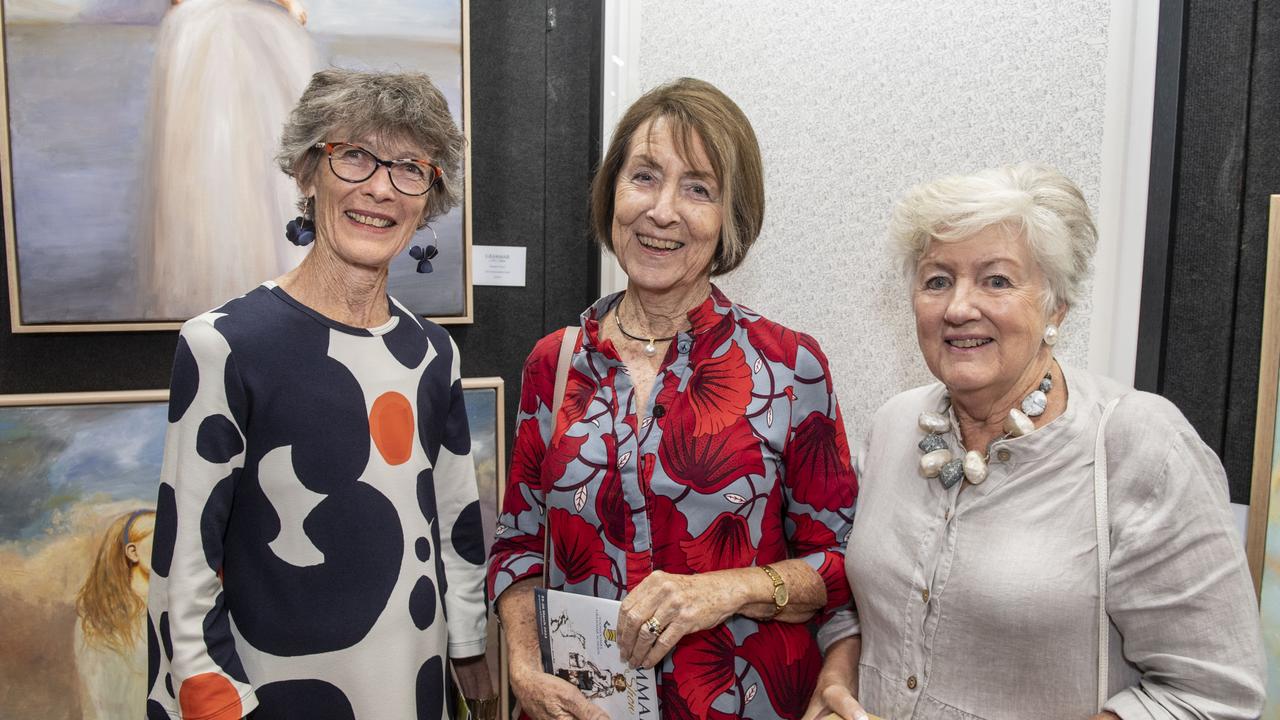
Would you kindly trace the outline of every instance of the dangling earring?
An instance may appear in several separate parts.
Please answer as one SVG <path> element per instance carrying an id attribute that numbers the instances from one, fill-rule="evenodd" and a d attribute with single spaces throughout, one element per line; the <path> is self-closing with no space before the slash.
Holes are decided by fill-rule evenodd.
<path id="1" fill-rule="evenodd" d="M 1057 325 L 1051 323 L 1046 326 L 1043 335 L 1043 340 L 1045 344 L 1051 347 L 1055 345 L 1058 339 L 1059 334 L 1059 330 Z"/>
<path id="2" fill-rule="evenodd" d="M 306 199 L 306 206 L 302 215 L 287 223 L 285 236 L 292 244 L 301 247 L 311 244 L 315 238 L 315 225 L 313 220 L 314 210 L 314 196 Z"/>
<path id="3" fill-rule="evenodd" d="M 427 224 L 425 227 L 431 231 L 433 236 L 433 244 L 429 244 L 424 247 L 415 245 L 409 248 L 409 253 L 412 258 L 417 261 L 416 271 L 423 274 L 432 272 L 433 268 L 430 261 L 439 254 L 435 243 L 438 243 L 438 237 L 434 229 Z"/>

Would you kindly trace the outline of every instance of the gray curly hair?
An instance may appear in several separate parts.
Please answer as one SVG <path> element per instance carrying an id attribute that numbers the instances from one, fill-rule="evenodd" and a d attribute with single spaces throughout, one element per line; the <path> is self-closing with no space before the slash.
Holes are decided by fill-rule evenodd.
<path id="1" fill-rule="evenodd" d="M 461 167 L 466 139 L 452 118 L 446 99 L 426 74 L 418 73 L 379 73 L 330 68 L 314 75 L 284 127 L 276 161 L 283 172 L 304 186 L 311 183 L 324 153 L 314 147 L 317 143 L 336 140 L 331 134 L 340 130 L 349 138 L 390 138 L 411 143 L 426 150 L 432 162 L 445 171 L 440 183 L 429 193 L 423 224 L 446 213 L 461 201 L 463 183 Z M 309 212 L 310 198 L 301 198 L 297 206 L 305 213 Z"/>

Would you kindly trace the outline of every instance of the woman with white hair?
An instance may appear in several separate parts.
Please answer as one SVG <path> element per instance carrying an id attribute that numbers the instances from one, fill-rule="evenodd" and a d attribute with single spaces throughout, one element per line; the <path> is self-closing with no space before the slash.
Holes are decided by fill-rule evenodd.
<path id="1" fill-rule="evenodd" d="M 918 342 L 926 364 L 939 382 L 900 393 L 879 409 L 857 464 L 861 490 L 845 563 L 858 614 L 845 616 L 844 638 L 828 646 L 823 671 L 806 717 L 864 718 L 866 711 L 891 718 L 1257 718 L 1264 699 L 1264 665 L 1256 607 L 1219 460 L 1172 403 L 1062 363 L 1053 356 L 1060 325 L 1080 298 L 1097 237 L 1080 189 L 1052 168 L 1023 164 L 929 182 L 908 192 L 895 210 L 891 232 L 910 282 Z"/>

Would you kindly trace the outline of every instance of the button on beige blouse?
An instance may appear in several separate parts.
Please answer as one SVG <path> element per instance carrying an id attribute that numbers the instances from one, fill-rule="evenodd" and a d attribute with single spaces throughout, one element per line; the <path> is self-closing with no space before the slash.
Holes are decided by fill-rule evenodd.
<path id="1" fill-rule="evenodd" d="M 1083 720 L 1096 711 L 1098 582 L 1093 493 L 1093 452 L 1103 405 L 1126 390 L 1109 380 L 1063 367 L 1069 400 L 1065 413 L 1026 437 L 998 442 L 993 448 L 989 479 L 977 486 L 963 482 L 949 490 L 918 473 L 918 413 L 942 408 L 943 387 L 937 383 L 897 395 L 879 410 L 860 460 L 860 497 L 845 559 L 862 633 L 859 698 L 868 711 L 886 718 L 1057 718 Z M 1107 602 L 1111 635 L 1108 709 L 1124 718 L 1257 718 L 1264 698 L 1264 666 L 1256 606 L 1240 540 L 1228 506 L 1226 479 L 1220 463 L 1173 404 L 1155 395 L 1129 391 L 1112 416 L 1107 429 L 1111 542 Z"/>

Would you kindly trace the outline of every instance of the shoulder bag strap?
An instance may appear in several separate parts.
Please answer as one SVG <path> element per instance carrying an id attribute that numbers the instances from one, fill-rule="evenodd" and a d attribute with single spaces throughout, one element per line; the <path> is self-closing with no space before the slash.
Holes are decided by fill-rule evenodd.
<path id="1" fill-rule="evenodd" d="M 1117 397 L 1109 402 L 1102 413 L 1095 445 L 1094 472 L 1095 520 L 1097 540 L 1099 598 L 1098 613 L 1097 711 L 1101 712 L 1108 697 L 1109 643 L 1109 618 L 1106 607 L 1107 576 L 1110 554 L 1110 527 L 1108 502 L 1107 455 L 1105 430 L 1110 417 L 1121 398 Z"/>
<path id="2" fill-rule="evenodd" d="M 570 326 L 565 328 L 558 356 L 552 405 L 553 436 L 559 421 L 559 413 L 563 402 L 567 381 L 568 372 L 581 330 L 580 326 Z M 544 588 L 548 586 L 549 578 L 549 569 L 551 564 L 550 525 L 549 506 L 544 521 L 544 557 L 542 577 L 542 584 Z"/>

